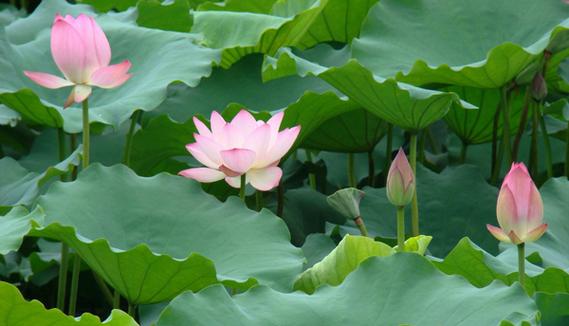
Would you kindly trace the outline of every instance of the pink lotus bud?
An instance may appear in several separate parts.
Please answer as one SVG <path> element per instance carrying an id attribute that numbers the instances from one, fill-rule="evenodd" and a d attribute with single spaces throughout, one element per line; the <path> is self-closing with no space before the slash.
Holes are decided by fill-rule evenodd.
<path id="1" fill-rule="evenodd" d="M 284 114 L 283 112 L 279 112 L 266 122 L 257 120 L 246 110 L 241 110 L 230 122 L 226 122 L 220 114 L 213 111 L 210 118 L 211 130 L 194 116 L 194 123 L 198 132 L 194 136 L 196 142 L 186 145 L 187 150 L 201 163 L 207 167 L 185 169 L 178 174 L 205 183 L 215 182 L 224 179 L 231 186 L 235 188 L 241 188 L 241 175 L 245 175 L 246 182 L 251 184 L 254 188 L 263 191 L 271 190 L 278 185 L 282 175 L 282 171 L 278 166 L 279 161 L 291 148 L 300 132 L 300 125 L 279 131 Z"/>
<path id="2" fill-rule="evenodd" d="M 535 241 L 541 237 L 545 232 L 548 225 L 543 223 L 543 203 L 539 192 L 531 178 L 526 167 L 523 163 L 514 163 L 504 180 L 498 196 L 497 207 L 497 217 L 500 228 L 491 225 L 487 225 L 488 230 L 500 241 L 517 244 Z"/>
<path id="3" fill-rule="evenodd" d="M 91 85 L 103 88 L 114 88 L 120 86 L 132 76 L 127 73 L 131 66 L 130 62 L 126 60 L 118 64 L 110 65 L 111 55 L 111 49 L 105 34 L 93 18 L 81 13 L 76 19 L 69 15 L 64 17 L 56 15 L 51 32 L 51 50 L 54 61 L 65 78 L 41 72 L 24 71 L 24 74 L 36 83 L 44 87 L 54 89 L 69 86 L 74 86 L 63 107 L 68 107 L 74 102 L 79 103 L 86 99 L 91 93 Z"/>
<path id="4" fill-rule="evenodd" d="M 392 163 L 388 174 L 386 186 L 388 199 L 394 206 L 405 206 L 409 204 L 413 197 L 415 189 L 415 179 L 414 174 L 405 154 L 401 147 Z"/>

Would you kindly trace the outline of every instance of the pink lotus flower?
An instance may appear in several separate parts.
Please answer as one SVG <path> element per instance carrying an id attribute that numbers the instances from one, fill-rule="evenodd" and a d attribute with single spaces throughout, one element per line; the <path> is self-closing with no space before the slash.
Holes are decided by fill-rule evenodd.
<path id="1" fill-rule="evenodd" d="M 51 32 L 51 52 L 56 65 L 63 74 L 65 79 L 48 73 L 25 71 L 24 74 L 36 83 L 44 87 L 54 89 L 69 86 L 74 86 L 64 105 L 65 109 L 74 102 L 79 103 L 86 99 L 91 93 L 91 85 L 103 88 L 114 88 L 120 86 L 129 79 L 131 75 L 127 73 L 132 64 L 127 60 L 115 65 L 109 65 L 111 57 L 111 50 L 107 39 L 104 33 L 92 17 L 80 13 L 76 19 L 69 15 L 64 17 L 56 15 Z"/>
<path id="2" fill-rule="evenodd" d="M 282 176 L 282 170 L 277 166 L 281 158 L 287 153 L 294 143 L 300 131 L 300 125 L 278 132 L 284 115 L 282 111 L 273 116 L 268 122 L 258 121 L 246 110 L 241 110 L 228 124 L 217 111 L 212 112 L 210 120 L 211 130 L 206 127 L 200 120 L 194 117 L 193 121 L 198 131 L 194 136 L 196 142 L 186 145 L 187 150 L 201 163 L 207 167 L 192 168 L 178 172 L 182 176 L 206 183 L 213 182 L 224 179 L 231 187 L 240 188 L 241 184 L 240 175 L 246 175 L 246 183 L 261 191 L 268 191 L 277 186 Z"/>
<path id="3" fill-rule="evenodd" d="M 497 207 L 497 217 L 500 228 L 491 225 L 487 225 L 488 229 L 494 237 L 503 242 L 518 244 L 535 241 L 541 237 L 545 232 L 548 225 L 543 223 L 543 203 L 539 192 L 531 178 L 526 167 L 523 163 L 514 163 L 504 180 L 498 196 Z"/>
<path id="4" fill-rule="evenodd" d="M 415 179 L 414 174 L 405 154 L 401 147 L 391 165 L 389 170 L 386 184 L 387 196 L 390 202 L 394 205 L 399 207 L 408 205 L 411 201 L 413 197 L 415 189 Z"/>

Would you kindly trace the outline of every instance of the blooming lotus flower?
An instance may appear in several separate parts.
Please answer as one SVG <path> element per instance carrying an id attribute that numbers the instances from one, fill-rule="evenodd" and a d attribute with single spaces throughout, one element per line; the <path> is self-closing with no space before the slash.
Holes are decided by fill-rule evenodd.
<path id="1" fill-rule="evenodd" d="M 413 197 L 415 189 L 415 179 L 413 171 L 403 150 L 400 148 L 390 167 L 387 178 L 386 187 L 388 200 L 394 205 L 399 207 L 408 205 L 411 201 Z"/>
<path id="2" fill-rule="evenodd" d="M 54 61 L 65 78 L 41 72 L 24 71 L 24 74 L 36 83 L 44 87 L 54 89 L 70 86 L 74 86 L 63 107 L 68 107 L 74 102 L 79 103 L 86 99 L 91 93 L 93 86 L 104 88 L 114 88 L 120 86 L 129 79 L 131 75 L 127 73 L 132 64 L 127 60 L 115 65 L 110 65 L 111 51 L 108 41 L 104 33 L 92 17 L 80 13 L 76 19 L 69 15 L 64 17 L 56 15 L 51 31 L 51 50 Z"/>
<path id="3" fill-rule="evenodd" d="M 488 230 L 500 241 L 517 244 L 534 241 L 540 238 L 545 232 L 548 225 L 543 223 L 543 203 L 539 192 L 531 178 L 526 167 L 523 163 L 514 163 L 504 180 L 499 193 L 497 204 L 497 217 L 500 228 L 491 225 L 487 225 Z"/>
<path id="4" fill-rule="evenodd" d="M 282 170 L 277 166 L 280 160 L 291 148 L 300 131 L 300 126 L 278 131 L 285 113 L 279 112 L 266 122 L 257 120 L 246 110 L 241 110 L 229 123 L 224 120 L 218 112 L 212 112 L 210 120 L 211 130 L 206 127 L 198 118 L 192 118 L 198 131 L 194 136 L 196 142 L 185 146 L 192 156 L 206 167 L 186 169 L 180 172 L 182 176 L 206 183 L 213 182 L 224 179 L 231 186 L 235 188 L 241 188 L 241 175 L 245 175 L 246 183 L 250 183 L 254 188 L 263 191 L 270 190 L 277 186 L 282 176 Z"/>

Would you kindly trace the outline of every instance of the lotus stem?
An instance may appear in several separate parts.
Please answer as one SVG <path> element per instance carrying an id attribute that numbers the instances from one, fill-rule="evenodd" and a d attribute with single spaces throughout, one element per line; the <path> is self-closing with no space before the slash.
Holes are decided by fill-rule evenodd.
<path id="1" fill-rule="evenodd" d="M 405 248 L 405 220 L 404 216 L 405 214 L 405 210 L 404 206 L 398 206 L 397 209 L 397 236 L 398 250 L 399 252 L 403 252 Z"/>
<path id="2" fill-rule="evenodd" d="M 532 130 L 530 150 L 529 171 L 533 178 L 536 178 L 538 173 L 538 126 L 539 124 L 538 109 L 536 105 L 533 106 L 532 125 Z"/>
<path id="3" fill-rule="evenodd" d="M 501 105 L 498 105 L 495 113 L 493 122 L 492 141 L 491 167 L 491 183 L 495 185 L 497 181 L 501 163 L 502 162 L 498 163 L 498 131 L 500 119 Z"/>
<path id="4" fill-rule="evenodd" d="M 70 151 L 72 152 L 76 150 L 77 146 L 77 135 L 75 134 L 70 134 Z M 78 171 L 78 167 L 73 165 L 72 164 L 70 176 L 71 176 L 71 181 L 74 181 L 77 177 Z"/>
<path id="5" fill-rule="evenodd" d="M 357 187 L 357 183 L 355 175 L 354 158 L 354 154 L 352 153 L 348 153 L 347 160 L 347 167 L 348 185 L 355 188 Z"/>
<path id="6" fill-rule="evenodd" d="M 565 166 L 565 174 L 568 179 L 569 177 L 569 120 L 567 124 L 566 137 L 566 149 Z"/>
<path id="7" fill-rule="evenodd" d="M 505 85 L 502 89 L 503 121 L 503 126 L 502 130 L 503 136 L 503 142 L 504 144 L 503 149 L 505 154 L 506 162 L 506 166 L 510 166 L 512 162 L 512 152 L 510 132 L 510 114 L 508 97 L 509 95 L 507 88 Z"/>
<path id="8" fill-rule="evenodd" d="M 283 216 L 284 210 L 284 188 L 282 184 L 279 184 L 277 187 L 277 215 L 281 217 Z"/>
<path id="9" fill-rule="evenodd" d="M 460 156 L 460 162 L 461 164 L 465 163 L 467 156 L 468 144 L 467 142 L 463 140 L 462 142 Z"/>
<path id="10" fill-rule="evenodd" d="M 519 150 L 521 139 L 526 128 L 529 110 L 530 96 L 530 90 L 528 86 L 524 97 L 524 101 L 522 114 L 519 126 L 513 143 L 512 156 L 513 161 L 518 161 Z"/>
<path id="11" fill-rule="evenodd" d="M 519 281 L 521 286 L 525 289 L 525 243 L 522 243 L 517 245 L 518 251 L 518 263 Z"/>
<path id="12" fill-rule="evenodd" d="M 393 137 L 393 125 L 389 123 L 387 123 L 387 139 L 386 144 L 385 159 L 386 159 L 384 168 L 385 180 L 386 182 L 387 178 L 387 171 L 388 171 L 391 164 L 392 147 Z"/>
<path id="13" fill-rule="evenodd" d="M 256 210 L 259 211 L 263 208 L 263 193 L 261 191 L 257 190 L 255 194 L 256 200 Z"/>
<path id="14" fill-rule="evenodd" d="M 135 129 L 136 129 L 136 125 L 139 120 L 142 113 L 142 111 L 141 110 L 137 110 L 132 114 L 130 124 L 129 130 L 127 134 L 123 157 L 123 164 L 130 167 L 130 162 L 133 138 Z"/>
<path id="15" fill-rule="evenodd" d="M 316 176 L 313 172 L 309 172 L 308 176 L 309 178 L 309 186 L 314 190 L 316 190 L 317 186 L 316 181 Z M 312 155 L 310 151 L 306 149 L 305 151 L 306 157 L 308 162 L 313 163 L 313 159 Z"/>
<path id="16" fill-rule="evenodd" d="M 67 284 L 68 260 L 69 249 L 68 244 L 62 243 L 61 250 L 61 259 L 58 280 L 57 304 L 56 306 L 59 310 L 64 311 L 65 307 L 66 290 Z"/>
<path id="17" fill-rule="evenodd" d="M 92 274 L 95 281 L 103 294 L 103 295 L 105 299 L 109 305 L 113 305 L 114 303 L 114 299 L 113 294 L 109 289 L 109 288 L 103 279 L 97 274 L 93 271 L 92 270 Z"/>
<path id="18" fill-rule="evenodd" d="M 77 298 L 78 294 L 78 288 L 80 272 L 81 263 L 81 259 L 77 253 L 75 253 L 75 257 L 73 265 L 71 284 L 70 292 L 69 309 L 69 315 L 74 316 L 76 311 Z"/>
<path id="19" fill-rule="evenodd" d="M 84 169 L 89 166 L 90 152 L 90 133 L 89 116 L 89 112 L 88 97 L 82 103 L 82 109 L 83 131 L 83 151 L 82 168 Z"/>
<path id="20" fill-rule="evenodd" d="M 422 130 L 420 133 L 420 137 L 418 137 L 418 161 L 422 164 L 424 164 L 425 160 L 425 130 Z"/>
<path id="21" fill-rule="evenodd" d="M 368 232 L 365 224 L 363 220 L 359 215 L 358 217 L 354 218 L 354 221 L 359 230 L 361 235 L 366 237 L 368 236 Z"/>
<path id="22" fill-rule="evenodd" d="M 418 181 L 416 184 L 415 190 L 412 201 L 412 236 L 418 236 L 420 231 L 419 230 L 419 219 L 418 200 L 417 195 Z M 410 138 L 410 162 L 416 181 L 417 179 L 416 169 L 417 155 L 417 133 L 411 133 Z"/>
<path id="23" fill-rule="evenodd" d="M 368 179 L 368 183 L 370 187 L 374 187 L 375 181 L 375 164 L 373 154 L 373 150 L 372 148 L 369 152 L 368 150 L 368 172 L 369 174 Z"/>
<path id="24" fill-rule="evenodd" d="M 66 154 L 65 143 L 65 133 L 62 128 L 57 128 L 58 149 L 58 161 L 61 162 L 66 159 L 65 158 Z M 66 177 L 65 174 L 60 175 L 60 181 L 65 181 Z"/>
<path id="25" fill-rule="evenodd" d="M 240 188 L 239 195 L 242 201 L 245 203 L 245 199 L 246 191 L 245 193 L 246 187 L 246 174 L 242 174 L 240 177 Z"/>
<path id="26" fill-rule="evenodd" d="M 552 156 L 550 140 L 548 134 L 544 116 L 540 111 L 540 104 L 538 104 L 537 109 L 540 119 L 540 127 L 542 134 L 544 144 L 545 152 L 546 169 L 548 178 L 553 178 L 553 169 Z"/>
<path id="27" fill-rule="evenodd" d="M 128 307 L 128 315 L 131 316 L 134 320 L 136 313 L 136 306 L 133 304 L 129 302 Z"/>
<path id="28" fill-rule="evenodd" d="M 115 289 L 114 291 L 113 300 L 113 309 L 120 309 L 120 303 L 121 297 L 119 292 Z"/>

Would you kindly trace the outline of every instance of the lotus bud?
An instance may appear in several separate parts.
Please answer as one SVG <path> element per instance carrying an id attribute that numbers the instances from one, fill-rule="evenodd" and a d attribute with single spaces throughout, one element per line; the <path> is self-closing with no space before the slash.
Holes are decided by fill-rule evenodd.
<path id="1" fill-rule="evenodd" d="M 534 99 L 538 101 L 542 100 L 546 97 L 548 93 L 547 84 L 542 74 L 543 73 L 537 72 L 539 73 L 536 73 L 532 81 L 531 88 L 531 93 Z"/>
<path id="2" fill-rule="evenodd" d="M 531 178 L 526 167 L 523 163 L 514 163 L 505 178 L 501 187 L 497 202 L 497 217 L 500 227 L 486 225 L 491 234 L 500 241 L 508 243 L 513 243 L 517 245 L 527 242 L 533 242 L 540 238 L 545 232 L 548 225 L 543 223 L 543 203 L 539 192 Z"/>
<path id="3" fill-rule="evenodd" d="M 354 220 L 355 223 L 359 228 L 362 235 L 367 236 L 367 231 L 364 223 L 361 217 L 360 210 L 360 201 L 365 195 L 364 191 L 351 187 L 336 191 L 335 193 L 327 197 L 328 204 L 346 218 Z"/>
<path id="4" fill-rule="evenodd" d="M 387 197 L 392 204 L 399 207 L 405 206 L 409 204 L 413 197 L 415 189 L 415 179 L 414 174 L 405 154 L 403 150 L 400 148 L 390 167 L 387 179 L 386 187 L 387 191 Z"/>

